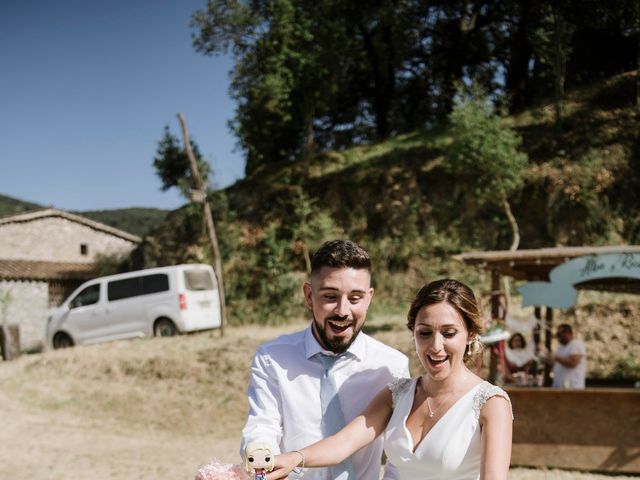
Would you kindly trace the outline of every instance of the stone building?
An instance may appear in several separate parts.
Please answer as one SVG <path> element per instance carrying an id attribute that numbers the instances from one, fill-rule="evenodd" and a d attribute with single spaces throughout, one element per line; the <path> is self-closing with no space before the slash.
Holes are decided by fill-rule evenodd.
<path id="1" fill-rule="evenodd" d="M 21 350 L 36 351 L 44 347 L 46 321 L 50 310 L 57 306 L 82 282 L 96 276 L 96 260 L 101 256 L 126 256 L 141 242 L 139 237 L 84 217 L 51 208 L 0 218 L 0 322 L 19 325 Z"/>

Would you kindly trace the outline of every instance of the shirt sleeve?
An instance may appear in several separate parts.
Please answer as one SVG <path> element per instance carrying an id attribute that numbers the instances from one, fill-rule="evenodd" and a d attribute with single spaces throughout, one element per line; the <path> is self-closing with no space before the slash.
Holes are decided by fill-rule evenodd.
<path id="1" fill-rule="evenodd" d="M 280 453 L 280 443 L 283 435 L 282 408 L 277 377 L 274 372 L 268 355 L 258 351 L 253 359 L 249 384 L 247 392 L 249 407 L 247 421 L 242 432 L 241 457 L 246 445 L 251 442 L 261 442 L 270 445 L 274 454 Z"/>
<path id="2" fill-rule="evenodd" d="M 585 344 L 581 341 L 574 341 L 570 346 L 568 353 L 569 356 L 574 355 L 576 355 L 585 356 L 586 352 Z"/>
<path id="3" fill-rule="evenodd" d="M 393 356 L 386 357 L 390 360 L 386 364 L 392 379 L 406 378 L 410 378 L 409 361 L 408 357 L 404 353 L 398 352 Z"/>

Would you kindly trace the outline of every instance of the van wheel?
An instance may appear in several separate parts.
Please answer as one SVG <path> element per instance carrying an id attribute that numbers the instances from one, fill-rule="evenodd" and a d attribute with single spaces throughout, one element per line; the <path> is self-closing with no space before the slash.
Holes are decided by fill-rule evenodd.
<path id="1" fill-rule="evenodd" d="M 72 339 L 67 333 L 59 332 L 54 336 L 53 341 L 53 349 L 59 349 L 73 347 L 74 343 Z"/>
<path id="2" fill-rule="evenodd" d="M 159 337 L 164 337 L 175 336 L 177 333 L 177 328 L 171 320 L 164 318 L 160 318 L 162 319 L 157 320 L 154 326 L 154 336 Z"/>

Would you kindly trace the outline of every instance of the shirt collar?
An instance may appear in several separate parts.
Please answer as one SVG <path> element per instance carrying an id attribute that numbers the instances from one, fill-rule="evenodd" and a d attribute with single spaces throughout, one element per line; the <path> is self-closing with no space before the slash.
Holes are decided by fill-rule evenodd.
<path id="1" fill-rule="evenodd" d="M 305 350 L 306 358 L 309 359 L 319 353 L 326 353 L 330 355 L 333 354 L 322 348 L 314 336 L 312 330 L 312 323 L 310 323 L 305 331 Z M 356 338 L 356 339 L 351 345 L 345 353 L 359 360 L 363 359 L 365 355 L 366 345 L 365 334 L 361 331 Z"/>

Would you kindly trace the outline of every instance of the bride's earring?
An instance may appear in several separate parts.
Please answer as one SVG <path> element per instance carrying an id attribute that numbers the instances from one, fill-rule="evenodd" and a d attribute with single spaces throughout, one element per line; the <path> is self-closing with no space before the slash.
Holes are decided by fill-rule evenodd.
<path id="1" fill-rule="evenodd" d="M 480 351 L 481 347 L 481 344 L 478 337 L 476 335 L 473 339 L 468 342 L 467 347 L 467 355 L 471 356 L 476 354 Z"/>

